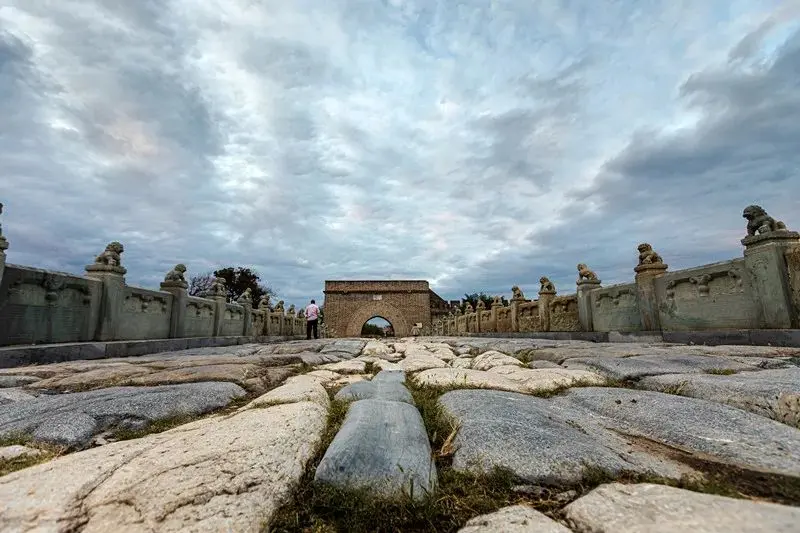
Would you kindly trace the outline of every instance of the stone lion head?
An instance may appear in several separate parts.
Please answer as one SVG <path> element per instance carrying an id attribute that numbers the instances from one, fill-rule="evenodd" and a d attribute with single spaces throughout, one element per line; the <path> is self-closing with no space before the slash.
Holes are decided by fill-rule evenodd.
<path id="1" fill-rule="evenodd" d="M 544 277 L 541 277 L 539 281 L 540 281 L 541 284 L 548 283 L 551 281 L 546 277 L 542 276 Z"/>
<path id="2" fill-rule="evenodd" d="M 637 248 L 640 253 L 643 253 L 652 250 L 652 246 L 648 243 L 640 243 Z"/>
<path id="3" fill-rule="evenodd" d="M 124 248 L 122 244 L 120 242 L 114 241 L 113 241 L 106 246 L 106 251 L 114 252 L 115 253 L 120 254 L 124 252 Z"/>
<path id="4" fill-rule="evenodd" d="M 587 269 L 587 265 L 582 263 L 578 263 L 580 264 L 577 264 L 577 269 L 578 271 L 582 271 Z"/>
<path id="5" fill-rule="evenodd" d="M 759 217 L 766 215 L 766 211 L 761 207 L 757 205 L 748 205 L 743 211 L 743 217 L 749 221 L 755 220 L 758 216 Z"/>
<path id="6" fill-rule="evenodd" d="M 183 264 L 177 264 L 174 268 L 175 271 L 180 273 L 182 274 L 186 272 L 187 271 L 187 267 Z"/>

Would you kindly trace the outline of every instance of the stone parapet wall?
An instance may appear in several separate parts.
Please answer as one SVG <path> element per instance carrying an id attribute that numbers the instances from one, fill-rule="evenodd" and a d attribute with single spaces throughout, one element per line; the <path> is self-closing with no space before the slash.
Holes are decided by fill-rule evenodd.
<path id="1" fill-rule="evenodd" d="M 785 224 L 774 219 L 758 206 L 748 206 L 742 214 L 747 221 L 747 236 L 741 240 L 745 257 L 671 272 L 661 256 L 646 242 L 638 246 L 639 257 L 634 282 L 603 287 L 597 275 L 584 264 L 578 264 L 577 293 L 560 296 L 548 278 L 540 278 L 539 299 L 527 300 L 519 287 L 512 287 L 512 300 L 506 305 L 498 295 L 490 310 L 468 308 L 463 315 L 460 308 L 433 323 L 433 332 L 437 335 L 464 335 L 485 333 L 588 332 L 663 332 L 783 329 L 800 328 L 800 234 L 787 230 Z"/>
<path id="2" fill-rule="evenodd" d="M 6 264 L 6 251 L 9 247 L 8 241 L 0 235 L 3 244 L 0 248 L 0 346 L 12 346 L 63 343 L 129 341 L 152 339 L 279 336 L 285 338 L 305 335 L 305 319 L 295 314 L 293 307 L 285 312 L 282 301 L 272 308 L 267 300 L 260 302 L 255 310 L 248 292 L 237 302 L 226 302 L 224 279 L 218 278 L 210 293 L 201 297 L 189 296 L 185 265 L 178 265 L 166 275 L 158 291 L 129 285 L 125 281 L 126 270 L 122 265 L 123 246 L 117 242 L 112 243 L 87 267 L 85 276 L 44 270 L 31 267 Z"/>

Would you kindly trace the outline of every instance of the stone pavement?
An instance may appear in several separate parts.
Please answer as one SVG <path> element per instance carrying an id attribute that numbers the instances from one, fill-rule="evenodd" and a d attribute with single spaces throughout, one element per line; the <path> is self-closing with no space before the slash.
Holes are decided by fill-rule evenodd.
<path id="1" fill-rule="evenodd" d="M 512 475 L 520 490 L 509 496 L 509 505 L 431 531 L 496 532 L 658 532 L 800 532 L 800 349 L 751 346 L 697 346 L 456 337 L 411 339 L 332 339 L 187 350 L 136 357 L 80 361 L 0 370 L 0 531 L 303 531 L 310 524 L 289 526 L 279 510 L 306 504 L 292 499 L 303 484 L 365 490 L 376 498 L 427 501 L 449 487 L 452 472 L 480 476 L 499 468 Z M 714 486 L 723 471 L 732 487 Z M 560 493 L 557 505 L 540 494 Z"/>

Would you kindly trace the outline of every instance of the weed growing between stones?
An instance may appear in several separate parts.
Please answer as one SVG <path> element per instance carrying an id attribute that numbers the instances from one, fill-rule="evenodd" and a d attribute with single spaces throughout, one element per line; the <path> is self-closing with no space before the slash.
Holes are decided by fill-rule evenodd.
<path id="1" fill-rule="evenodd" d="M 120 427 L 111 431 L 109 439 L 114 441 L 129 440 L 143 437 L 150 434 L 159 433 L 190 422 L 203 418 L 204 416 L 179 415 L 147 423 L 144 427 L 136 428 Z"/>
<path id="2" fill-rule="evenodd" d="M 710 368 L 703 371 L 708 374 L 723 375 L 730 375 L 738 373 L 735 370 L 726 368 Z"/>

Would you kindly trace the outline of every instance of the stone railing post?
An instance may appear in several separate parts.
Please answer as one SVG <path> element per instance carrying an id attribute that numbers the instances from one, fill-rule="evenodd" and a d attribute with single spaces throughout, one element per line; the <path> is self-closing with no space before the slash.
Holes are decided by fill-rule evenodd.
<path id="1" fill-rule="evenodd" d="M 484 331 L 485 327 L 482 323 L 482 312 L 485 311 L 485 303 L 479 299 L 477 303 L 476 310 L 476 332 L 480 332 Z"/>
<path id="2" fill-rule="evenodd" d="M 762 328 L 770 329 L 797 328 L 800 324 L 800 263 L 800 233 L 787 230 L 784 224 L 773 219 L 760 206 L 750 205 L 744 211 L 742 216 L 748 220 L 747 228 L 748 234 L 741 242 L 744 246 L 745 267 L 751 278 L 760 309 L 759 323 Z"/>
<path id="3" fill-rule="evenodd" d="M 655 281 L 666 273 L 668 265 L 664 263 L 660 255 L 653 250 L 650 244 L 644 242 L 638 246 L 639 256 L 639 264 L 634 268 L 637 291 L 637 301 L 643 331 L 661 331 L 658 297 L 655 286 Z"/>
<path id="4" fill-rule="evenodd" d="M 121 264 L 121 254 L 125 251 L 121 243 L 115 241 L 108 244 L 103 252 L 95 258 L 95 262 L 85 267 L 87 277 L 102 282 L 102 292 L 100 301 L 99 322 L 96 332 L 96 341 L 110 341 L 117 340 L 125 296 L 125 281 L 124 276 L 127 271 Z"/>
<path id="5" fill-rule="evenodd" d="M 524 295 L 518 286 L 512 287 L 511 312 L 511 332 L 520 332 L 519 317 L 519 308 L 520 304 L 525 302 L 525 298 Z"/>
<path id="6" fill-rule="evenodd" d="M 2 229 L 2 225 L 0 222 L 0 283 L 2 283 L 2 280 L 6 262 L 6 255 L 5 250 L 9 249 L 9 244 L 7 239 L 3 236 Z M 0 203 L 0 216 L 2 213 L 4 204 Z"/>
<path id="7" fill-rule="evenodd" d="M 258 308 L 264 312 L 264 325 L 262 329 L 262 333 L 265 337 L 271 335 L 271 322 L 270 315 L 271 311 L 269 305 L 269 295 L 263 295 L 258 304 Z"/>
<path id="8" fill-rule="evenodd" d="M 244 313 L 244 325 L 242 334 L 245 336 L 253 336 L 253 327 L 252 320 L 253 322 L 252 292 L 250 288 L 247 288 L 241 296 L 237 299 L 237 303 L 243 307 Z"/>
<path id="9" fill-rule="evenodd" d="M 227 295 L 227 291 L 225 278 L 216 277 L 210 289 L 203 297 L 214 301 L 214 315 L 213 336 L 217 337 L 221 335 L 226 309 Z"/>
<path id="10" fill-rule="evenodd" d="M 550 321 L 551 313 L 550 304 L 554 299 L 557 293 L 555 286 L 547 277 L 542 277 L 540 280 L 540 289 L 538 293 L 539 297 L 538 302 L 538 308 L 541 327 L 543 332 L 550 332 Z"/>
<path id="11" fill-rule="evenodd" d="M 593 331 L 593 322 L 592 291 L 601 288 L 601 282 L 593 271 L 589 270 L 585 264 L 578 264 L 577 266 L 579 277 L 576 283 L 578 287 L 576 291 L 578 304 L 579 320 L 584 331 Z"/>
<path id="12" fill-rule="evenodd" d="M 282 336 L 286 335 L 284 303 L 283 300 L 280 300 L 274 309 L 274 314 L 277 314 L 279 317 L 279 324 L 278 331 L 272 333 Z"/>
<path id="13" fill-rule="evenodd" d="M 502 301 L 500 297 L 496 296 L 493 300 L 490 311 L 491 313 L 491 320 L 494 325 L 494 332 L 498 332 L 498 310 L 503 307 Z"/>
<path id="14" fill-rule="evenodd" d="M 169 336 L 172 338 L 181 338 L 185 336 L 185 322 L 188 297 L 188 283 L 185 279 L 186 266 L 182 264 L 178 264 L 165 276 L 165 280 L 160 285 L 160 291 L 171 293 L 173 302 L 170 320 L 170 332 Z"/>

